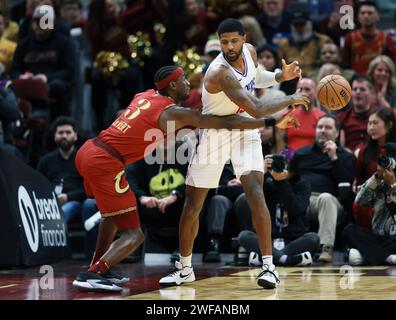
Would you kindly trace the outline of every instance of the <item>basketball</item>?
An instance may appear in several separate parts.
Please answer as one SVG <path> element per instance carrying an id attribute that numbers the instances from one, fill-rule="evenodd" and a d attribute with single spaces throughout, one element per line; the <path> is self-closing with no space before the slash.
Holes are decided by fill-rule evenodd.
<path id="1" fill-rule="evenodd" d="M 331 74 L 321 79 L 317 86 L 316 93 L 317 98 L 322 105 L 331 110 L 337 110 L 341 109 L 346 106 L 349 102 L 351 98 L 351 87 L 348 81 L 343 77 L 339 75 L 335 75 Z"/>

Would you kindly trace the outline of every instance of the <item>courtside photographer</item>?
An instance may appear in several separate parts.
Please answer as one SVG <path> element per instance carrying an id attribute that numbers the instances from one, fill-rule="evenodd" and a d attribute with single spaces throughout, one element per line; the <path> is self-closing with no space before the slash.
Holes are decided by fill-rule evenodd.
<path id="1" fill-rule="evenodd" d="M 387 156 L 380 156 L 378 159 L 377 171 L 363 184 L 356 197 L 356 202 L 363 206 L 374 208 L 374 215 L 372 221 L 372 230 L 370 231 L 356 225 L 349 225 L 343 230 L 343 235 L 350 247 L 349 258 L 349 262 L 354 265 L 364 264 L 375 265 L 379 265 L 385 262 L 392 265 L 396 265 L 396 180 L 395 176 L 396 164 L 396 143 L 386 143 Z"/>
<path id="2" fill-rule="evenodd" d="M 307 213 L 311 191 L 310 184 L 306 180 L 300 179 L 298 175 L 289 176 L 288 163 L 286 156 L 282 154 L 265 155 L 265 175 L 264 192 L 268 207 L 271 216 L 272 228 L 273 251 L 274 261 L 276 265 L 294 266 L 304 266 L 312 264 L 312 257 L 319 248 L 319 237 L 316 233 L 308 232 Z M 253 230 L 248 206 L 246 202 L 244 207 L 235 208 L 238 222 L 242 230 L 238 237 L 239 243 L 250 253 L 249 260 L 250 266 L 259 265 L 260 252 L 258 246 L 257 236 Z"/>

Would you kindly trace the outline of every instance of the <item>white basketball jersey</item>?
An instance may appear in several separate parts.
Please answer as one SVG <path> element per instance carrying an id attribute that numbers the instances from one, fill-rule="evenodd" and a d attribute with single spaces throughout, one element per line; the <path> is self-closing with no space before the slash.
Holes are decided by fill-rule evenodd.
<path id="1" fill-rule="evenodd" d="M 224 57 L 221 52 L 211 63 L 207 71 L 208 73 L 212 67 L 219 64 L 224 65 L 230 68 L 243 88 L 249 92 L 253 93 L 255 86 L 256 68 L 248 48 L 244 43 L 241 56 L 242 55 L 245 66 L 245 72 L 243 74 L 232 66 Z M 241 110 L 235 103 L 231 101 L 223 91 L 213 94 L 208 92 L 203 83 L 202 94 L 202 101 L 203 105 L 202 114 L 211 114 L 221 116 L 235 114 Z M 249 116 L 245 111 L 240 115 Z"/>

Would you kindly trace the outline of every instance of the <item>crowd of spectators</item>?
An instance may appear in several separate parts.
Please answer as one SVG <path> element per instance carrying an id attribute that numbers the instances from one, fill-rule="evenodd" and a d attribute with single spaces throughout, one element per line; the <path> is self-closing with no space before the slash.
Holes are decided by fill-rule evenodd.
<path id="1" fill-rule="evenodd" d="M 238 18 L 246 30 L 247 41 L 255 46 L 259 64 L 269 71 L 278 71 L 283 58 L 289 63 L 298 59 L 303 73 L 303 78 L 255 91 L 256 96 L 264 101 L 298 90 L 310 99 L 309 109 L 297 108 L 295 115 L 303 125 L 300 129 L 281 130 L 270 128 L 260 129 L 266 164 L 264 189 L 272 219 L 275 263 L 282 265 L 308 265 L 313 261 L 332 262 L 334 249 L 345 250 L 354 264 L 396 264 L 396 222 L 391 221 L 396 213 L 395 168 L 378 165 L 379 158 L 396 159 L 392 143 L 396 143 L 396 10 L 383 1 L 335 0 L 300 1 L 296 0 L 253 0 L 230 5 L 228 1 L 194 0 L 32 0 L 21 1 L 0 0 L 0 147 L 21 158 L 48 178 L 55 188 L 67 222 L 81 224 L 97 212 L 95 201 L 86 197 L 81 179 L 74 166 L 75 152 L 83 142 L 107 127 L 121 109 L 126 108 L 135 94 L 153 87 L 153 75 L 160 66 L 174 63 L 174 54 L 191 49 L 201 57 L 204 71 L 189 73 L 192 91 L 184 106 L 198 109 L 202 107 L 200 98 L 203 75 L 209 64 L 221 51 L 216 32 L 218 24 L 226 17 Z M 238 246 L 248 251 L 250 264 L 255 265 L 260 255 L 247 204 L 239 182 L 233 175 L 231 164 L 226 164 L 220 187 L 209 194 L 202 212 L 203 240 L 204 262 L 221 262 L 220 252 L 231 250 L 231 238 L 237 239 Z M 164 229 L 169 228 L 177 239 L 178 221 L 183 207 L 184 181 L 187 165 L 149 165 L 142 160 L 125 169 L 138 201 L 140 214 L 144 229 L 160 242 L 166 243 Z M 327 74 L 341 74 L 352 86 L 351 102 L 340 111 L 330 111 L 320 104 L 315 97 L 316 84 Z M 91 255 L 96 233 L 87 232 L 86 255 Z M 274 154 L 283 156 L 284 167 L 280 172 L 272 167 Z M 134 44 L 131 35 L 138 39 Z"/>

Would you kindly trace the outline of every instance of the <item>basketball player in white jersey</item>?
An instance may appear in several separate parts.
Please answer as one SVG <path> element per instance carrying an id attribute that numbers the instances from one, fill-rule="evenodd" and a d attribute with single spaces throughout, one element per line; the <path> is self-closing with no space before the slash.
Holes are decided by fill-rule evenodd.
<path id="1" fill-rule="evenodd" d="M 194 281 L 195 277 L 191 263 L 194 240 L 198 232 L 200 212 L 209 189 L 218 187 L 219 180 L 226 161 L 231 159 L 236 176 L 240 178 L 248 203 L 251 209 L 253 222 L 259 241 L 260 250 L 263 255 L 263 270 L 258 277 L 258 284 L 264 288 L 271 289 L 275 288 L 280 279 L 272 260 L 271 222 L 263 192 L 264 166 L 260 136 L 258 130 L 248 130 L 240 131 L 200 129 L 199 141 L 196 152 L 192 158 L 186 180 L 186 199 L 180 222 L 179 230 L 180 261 L 175 261 L 176 270 L 160 280 L 160 285 L 166 286 L 177 285 Z M 301 72 L 296 61 L 288 65 L 283 60 L 282 72 L 275 74 L 258 68 L 256 52 L 252 45 L 245 43 L 246 37 L 242 26 L 237 19 L 226 19 L 219 25 L 218 32 L 222 51 L 210 65 L 204 78 L 202 91 L 203 113 L 222 116 L 239 113 L 243 116 L 259 118 L 268 116 L 290 106 L 301 105 L 307 106 L 308 99 L 297 94 L 280 98 L 269 104 L 263 105 L 252 93 L 255 88 L 269 87 L 275 83 L 301 76 Z"/>

